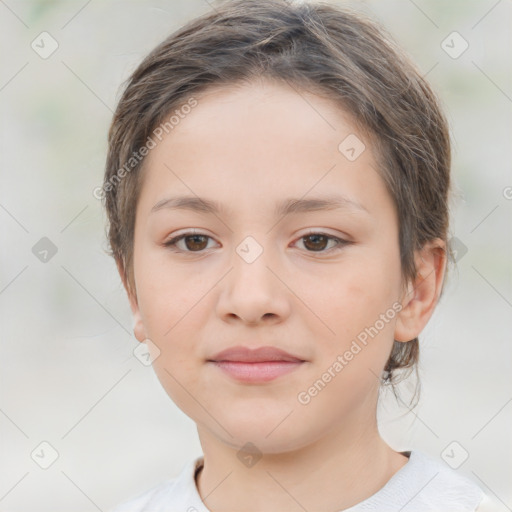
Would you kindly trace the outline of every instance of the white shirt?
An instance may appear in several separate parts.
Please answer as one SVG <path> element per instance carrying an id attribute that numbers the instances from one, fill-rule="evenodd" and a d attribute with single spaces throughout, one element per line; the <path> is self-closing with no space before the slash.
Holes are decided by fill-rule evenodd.
<path id="1" fill-rule="evenodd" d="M 412 451 L 407 462 L 379 491 L 363 501 L 342 512 L 366 512 L 370 511 L 381 512 L 482 512 L 489 510 L 490 500 L 477 485 L 444 464 L 418 451 Z M 163 482 L 149 490 L 116 507 L 112 512 L 210 512 L 201 499 L 196 486 L 195 479 L 196 471 L 203 466 L 203 457 L 199 457 L 185 465 L 178 477 Z"/>

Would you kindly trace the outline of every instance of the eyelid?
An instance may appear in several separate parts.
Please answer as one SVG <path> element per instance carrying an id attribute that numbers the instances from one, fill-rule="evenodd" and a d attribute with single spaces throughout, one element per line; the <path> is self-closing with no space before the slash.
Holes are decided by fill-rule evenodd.
<path id="1" fill-rule="evenodd" d="M 309 235 L 316 234 L 327 236 L 334 238 L 336 238 L 349 242 L 351 241 L 351 237 L 346 233 L 334 234 L 327 231 L 323 228 L 307 228 L 307 231 L 299 236 L 299 238 Z"/>
<path id="2" fill-rule="evenodd" d="M 320 228 L 307 228 L 309 229 L 294 240 L 293 245 L 298 241 L 310 235 L 317 235 L 324 236 L 330 240 L 334 240 L 338 243 L 335 246 L 327 250 L 319 251 L 304 251 L 307 253 L 313 254 L 326 255 L 341 249 L 345 246 L 353 243 L 346 235 L 338 236 L 324 231 Z M 206 237 L 208 239 L 215 240 L 213 237 L 195 228 L 192 228 L 187 231 L 180 232 L 165 240 L 162 245 L 175 252 L 189 254 L 204 254 L 209 249 L 204 249 L 200 251 L 191 251 L 179 249 L 176 248 L 176 244 L 183 239 L 189 236 L 197 235 Z"/>
<path id="3" fill-rule="evenodd" d="M 203 236 L 214 241 L 214 237 L 204 232 L 194 228 L 192 228 L 185 231 L 176 233 L 171 236 L 166 238 L 162 244 L 163 246 L 171 248 L 175 248 L 175 245 L 184 238 L 195 235 L 199 236 Z M 207 250 L 197 251 L 187 251 L 176 249 L 175 253 L 176 252 L 188 253 L 193 254 L 194 252 L 198 254 L 205 252 Z"/>
<path id="4" fill-rule="evenodd" d="M 330 240 L 334 240 L 337 242 L 335 246 L 327 250 L 319 251 L 304 251 L 308 254 L 329 255 L 332 253 L 336 253 L 344 247 L 353 243 L 348 235 L 335 235 L 325 231 L 321 228 L 308 228 L 307 232 L 300 235 L 293 243 L 294 244 L 299 241 L 303 238 L 312 235 L 318 235 L 326 237 Z"/>

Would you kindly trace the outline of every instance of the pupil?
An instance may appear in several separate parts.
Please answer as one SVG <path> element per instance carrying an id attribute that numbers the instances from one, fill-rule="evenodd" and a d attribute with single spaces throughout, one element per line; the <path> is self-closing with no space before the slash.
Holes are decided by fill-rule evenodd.
<path id="1" fill-rule="evenodd" d="M 194 248 L 194 247 L 191 247 L 189 243 L 188 243 L 190 239 L 195 239 L 197 242 L 197 239 L 203 239 L 203 245 L 206 238 L 202 235 L 193 235 L 191 236 L 186 237 L 186 243 L 187 247 L 189 250 L 193 250 Z M 204 248 L 205 247 L 200 247 L 195 246 L 195 248 L 196 249 L 200 250 Z M 199 245 L 201 246 L 201 242 L 199 242 Z"/>
<path id="2" fill-rule="evenodd" d="M 313 249 L 320 249 L 320 250 L 325 248 L 325 244 L 327 237 L 326 237 L 323 235 L 308 235 L 306 238 L 306 240 L 316 240 L 320 239 L 323 240 L 324 243 L 321 244 L 321 247 L 318 247 L 318 245 L 312 244 L 314 245 Z M 307 242 L 306 244 L 305 243 L 306 247 L 308 246 Z"/>

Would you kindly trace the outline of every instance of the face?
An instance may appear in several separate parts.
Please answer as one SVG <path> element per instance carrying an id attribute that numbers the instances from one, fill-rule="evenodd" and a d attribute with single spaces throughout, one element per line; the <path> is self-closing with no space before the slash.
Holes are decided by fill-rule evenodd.
<path id="1" fill-rule="evenodd" d="M 337 429 L 347 428 L 375 415 L 379 379 L 393 344 L 402 288 L 396 209 L 380 175 L 372 147 L 347 116 L 329 100 L 284 86 L 267 82 L 212 89 L 197 97 L 197 104 L 146 157 L 143 183 L 137 208 L 134 242 L 134 269 L 136 296 L 131 298 L 138 341 L 150 340 L 156 374 L 171 399 L 198 424 L 198 430 L 236 449 L 249 440 L 263 452 L 276 453 L 306 446 Z M 216 354 L 239 346 L 247 348 L 272 347 L 288 353 L 293 359 L 261 353 L 263 362 L 241 362 L 241 355 L 232 354 L 231 363 Z M 193 200 L 177 202 L 174 198 L 183 196 Z"/>

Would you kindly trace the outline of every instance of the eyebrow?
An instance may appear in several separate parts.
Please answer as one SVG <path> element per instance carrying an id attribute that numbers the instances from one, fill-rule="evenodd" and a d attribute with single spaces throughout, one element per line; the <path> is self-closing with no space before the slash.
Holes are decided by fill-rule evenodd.
<path id="1" fill-rule="evenodd" d="M 369 213 L 363 205 L 358 202 L 341 195 L 330 195 L 322 197 L 304 199 L 290 198 L 283 201 L 277 204 L 274 213 L 277 217 L 294 214 L 318 211 L 339 210 L 354 210 Z M 212 200 L 195 196 L 178 196 L 160 200 L 153 206 L 150 213 L 156 212 L 165 209 L 179 209 L 188 210 L 200 213 L 216 215 L 226 212 L 226 208 L 217 202 Z"/>

